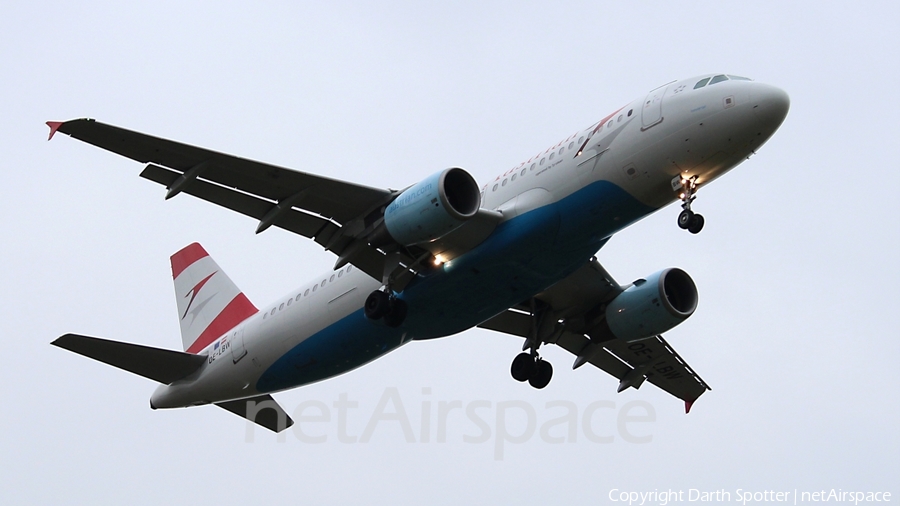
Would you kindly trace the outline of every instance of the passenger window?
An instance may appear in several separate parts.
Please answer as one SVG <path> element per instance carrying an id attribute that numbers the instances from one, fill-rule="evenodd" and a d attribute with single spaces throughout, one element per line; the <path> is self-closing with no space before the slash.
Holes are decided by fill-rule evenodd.
<path id="1" fill-rule="evenodd" d="M 526 172 L 526 170 L 527 169 L 523 168 L 520 174 L 520 176 L 524 176 Z"/>
<path id="2" fill-rule="evenodd" d="M 536 166 L 535 162 L 534 164 L 533 162 L 530 168 L 530 170 L 534 170 Z"/>
<path id="3" fill-rule="evenodd" d="M 694 89 L 698 89 L 704 87 L 710 80 L 710 78 L 705 78 L 695 84 Z"/>
<path id="4" fill-rule="evenodd" d="M 263 319 L 267 319 L 266 318 L 268 315 L 268 313 L 263 313 Z"/>
<path id="5" fill-rule="evenodd" d="M 322 279 L 324 280 L 322 281 L 320 286 L 323 287 L 324 287 L 324 284 L 325 286 L 327 280 L 326 279 Z"/>
<path id="6" fill-rule="evenodd" d="M 563 147 L 559 149 L 558 154 L 561 155 L 562 155 L 565 149 L 564 147 Z"/>
<path id="7" fill-rule="evenodd" d="M 579 145 L 583 143 L 584 139 L 584 136 L 583 136 L 579 138 L 578 143 Z"/>
<path id="8" fill-rule="evenodd" d="M 318 286 L 318 284 L 317 284 L 312 287 L 312 291 L 315 292 L 317 290 Z"/>
<path id="9" fill-rule="evenodd" d="M 627 114 L 628 118 L 629 117 L 632 115 L 633 111 L 633 109 L 630 109 Z"/>
<path id="10" fill-rule="evenodd" d="M 351 271 L 352 267 L 352 265 L 348 265 L 347 268 L 347 272 L 349 273 Z"/>
<path id="11" fill-rule="evenodd" d="M 613 122 L 614 121 L 610 120 L 607 125 L 607 128 L 611 128 L 611 127 L 613 123 Z"/>
<path id="12" fill-rule="evenodd" d="M 518 174 L 513 174 L 511 178 L 511 181 L 514 181 L 516 179 L 517 175 Z"/>
<path id="13" fill-rule="evenodd" d="M 273 315 L 275 314 L 276 310 L 276 308 L 274 308 L 272 309 L 270 314 Z"/>
<path id="14" fill-rule="evenodd" d="M 329 280 L 331 282 L 333 282 L 335 278 L 335 276 L 333 273 Z"/>
<path id="15" fill-rule="evenodd" d="M 292 298 L 287 300 L 287 306 L 290 306 L 293 300 Z"/>
<path id="16" fill-rule="evenodd" d="M 545 161 L 545 158 L 542 158 L 539 163 L 541 164 L 539 165 L 544 165 Z"/>
<path id="17" fill-rule="evenodd" d="M 574 141 L 569 143 L 568 148 L 569 150 L 573 149 L 574 145 Z"/>
<path id="18" fill-rule="evenodd" d="M 295 301 L 299 301 L 300 297 L 301 299 L 301 295 L 302 294 L 298 293 L 295 299 Z"/>
<path id="19" fill-rule="evenodd" d="M 286 304 L 282 303 L 281 304 L 278 309 L 280 311 L 284 309 L 285 305 Z"/>
<path id="20" fill-rule="evenodd" d="M 304 293 L 304 297 L 309 295 L 310 291 L 310 289 L 306 289 L 306 291 Z"/>
<path id="21" fill-rule="evenodd" d="M 339 271 L 337 275 L 339 279 L 343 274 L 343 270 Z"/>
<path id="22" fill-rule="evenodd" d="M 718 75 L 714 77 L 713 77 L 709 84 L 712 85 L 723 81 L 727 81 L 729 79 L 724 75 Z"/>
<path id="23" fill-rule="evenodd" d="M 551 153 L 549 157 L 550 160 L 554 159 L 555 155 L 555 153 Z"/>
<path id="24" fill-rule="evenodd" d="M 494 184 L 492 190 L 492 191 L 496 191 L 497 190 L 499 185 L 498 184 Z"/>
<path id="25" fill-rule="evenodd" d="M 621 116 L 620 114 L 617 119 L 617 122 L 621 122 L 623 118 L 622 114 Z"/>

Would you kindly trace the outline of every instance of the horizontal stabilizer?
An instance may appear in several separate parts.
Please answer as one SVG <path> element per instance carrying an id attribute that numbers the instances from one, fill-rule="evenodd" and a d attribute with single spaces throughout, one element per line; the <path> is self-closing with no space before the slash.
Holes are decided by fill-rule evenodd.
<path id="1" fill-rule="evenodd" d="M 274 432 L 279 432 L 293 425 L 293 421 L 275 400 L 269 395 L 263 395 L 255 397 L 219 403 L 215 403 L 218 406 Z"/>
<path id="2" fill-rule="evenodd" d="M 196 371 L 206 360 L 205 356 L 126 343 L 73 334 L 66 334 L 55 340 L 51 344 L 105 363 L 164 384 L 169 384 L 185 377 Z"/>

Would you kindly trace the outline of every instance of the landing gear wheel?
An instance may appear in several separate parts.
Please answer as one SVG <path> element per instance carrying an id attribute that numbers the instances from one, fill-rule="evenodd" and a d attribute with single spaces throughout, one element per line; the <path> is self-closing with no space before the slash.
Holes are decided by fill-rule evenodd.
<path id="1" fill-rule="evenodd" d="M 705 221 L 702 215 L 698 214 L 694 214 L 687 228 L 690 233 L 695 234 L 699 233 L 702 229 L 704 225 Z"/>
<path id="2" fill-rule="evenodd" d="M 378 320 L 390 313 L 391 309 L 391 302 L 388 294 L 380 290 L 376 290 L 369 295 L 365 301 L 364 310 L 366 317 L 371 320 Z"/>
<path id="3" fill-rule="evenodd" d="M 691 210 L 685 209 L 679 214 L 677 222 L 679 227 L 688 230 L 695 217 L 695 214 Z"/>
<path id="4" fill-rule="evenodd" d="M 531 386 L 537 389 L 542 389 L 548 385 L 552 377 L 552 365 L 548 362 L 539 359 L 536 363 L 536 367 L 528 381 Z"/>
<path id="5" fill-rule="evenodd" d="M 528 381 L 532 375 L 536 368 L 535 358 L 531 354 L 523 352 L 516 356 L 511 365 L 511 374 L 514 379 L 520 382 Z"/>
<path id="6" fill-rule="evenodd" d="M 389 327 L 399 327 L 405 319 L 407 312 L 407 305 L 403 300 L 395 299 L 390 304 L 390 310 L 384 317 L 384 323 Z"/>

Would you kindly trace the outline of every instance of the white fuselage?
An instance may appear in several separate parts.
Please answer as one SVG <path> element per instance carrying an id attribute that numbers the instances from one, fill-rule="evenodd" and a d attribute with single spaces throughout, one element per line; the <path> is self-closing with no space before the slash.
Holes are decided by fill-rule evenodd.
<path id="1" fill-rule="evenodd" d="M 449 335 L 479 323 L 557 282 L 591 256 L 612 234 L 680 198 L 672 179 L 694 176 L 701 187 L 750 157 L 777 129 L 787 111 L 787 94 L 773 86 L 742 79 L 725 80 L 694 89 L 703 76 L 667 84 L 632 102 L 588 128 L 575 133 L 504 172 L 483 187 L 482 208 L 500 211 L 504 221 L 485 243 L 411 284 L 401 295 L 410 305 L 408 322 L 395 330 L 364 318 L 361 309 L 367 296 L 382 284 L 350 264 L 315 279 L 269 304 L 200 352 L 209 358 L 197 373 L 170 385 L 159 386 L 150 401 L 154 407 L 179 407 L 249 397 L 306 384 L 349 371 L 409 341 Z M 543 249 L 524 248 L 540 241 L 554 243 Z"/>

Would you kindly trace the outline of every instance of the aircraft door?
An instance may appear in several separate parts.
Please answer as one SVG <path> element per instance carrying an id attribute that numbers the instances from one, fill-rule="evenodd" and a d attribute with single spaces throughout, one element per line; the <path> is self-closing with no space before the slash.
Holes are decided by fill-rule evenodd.
<path id="1" fill-rule="evenodd" d="M 244 345 L 244 338 L 243 340 L 244 331 L 242 327 L 241 329 L 232 333 L 231 340 L 232 358 L 234 364 L 238 363 L 243 357 L 247 355 L 247 351 Z"/>
<path id="2" fill-rule="evenodd" d="M 642 130 L 646 130 L 659 123 L 663 120 L 661 109 L 662 102 L 669 85 L 665 85 L 650 92 L 647 96 L 643 104 L 642 111 Z"/>

